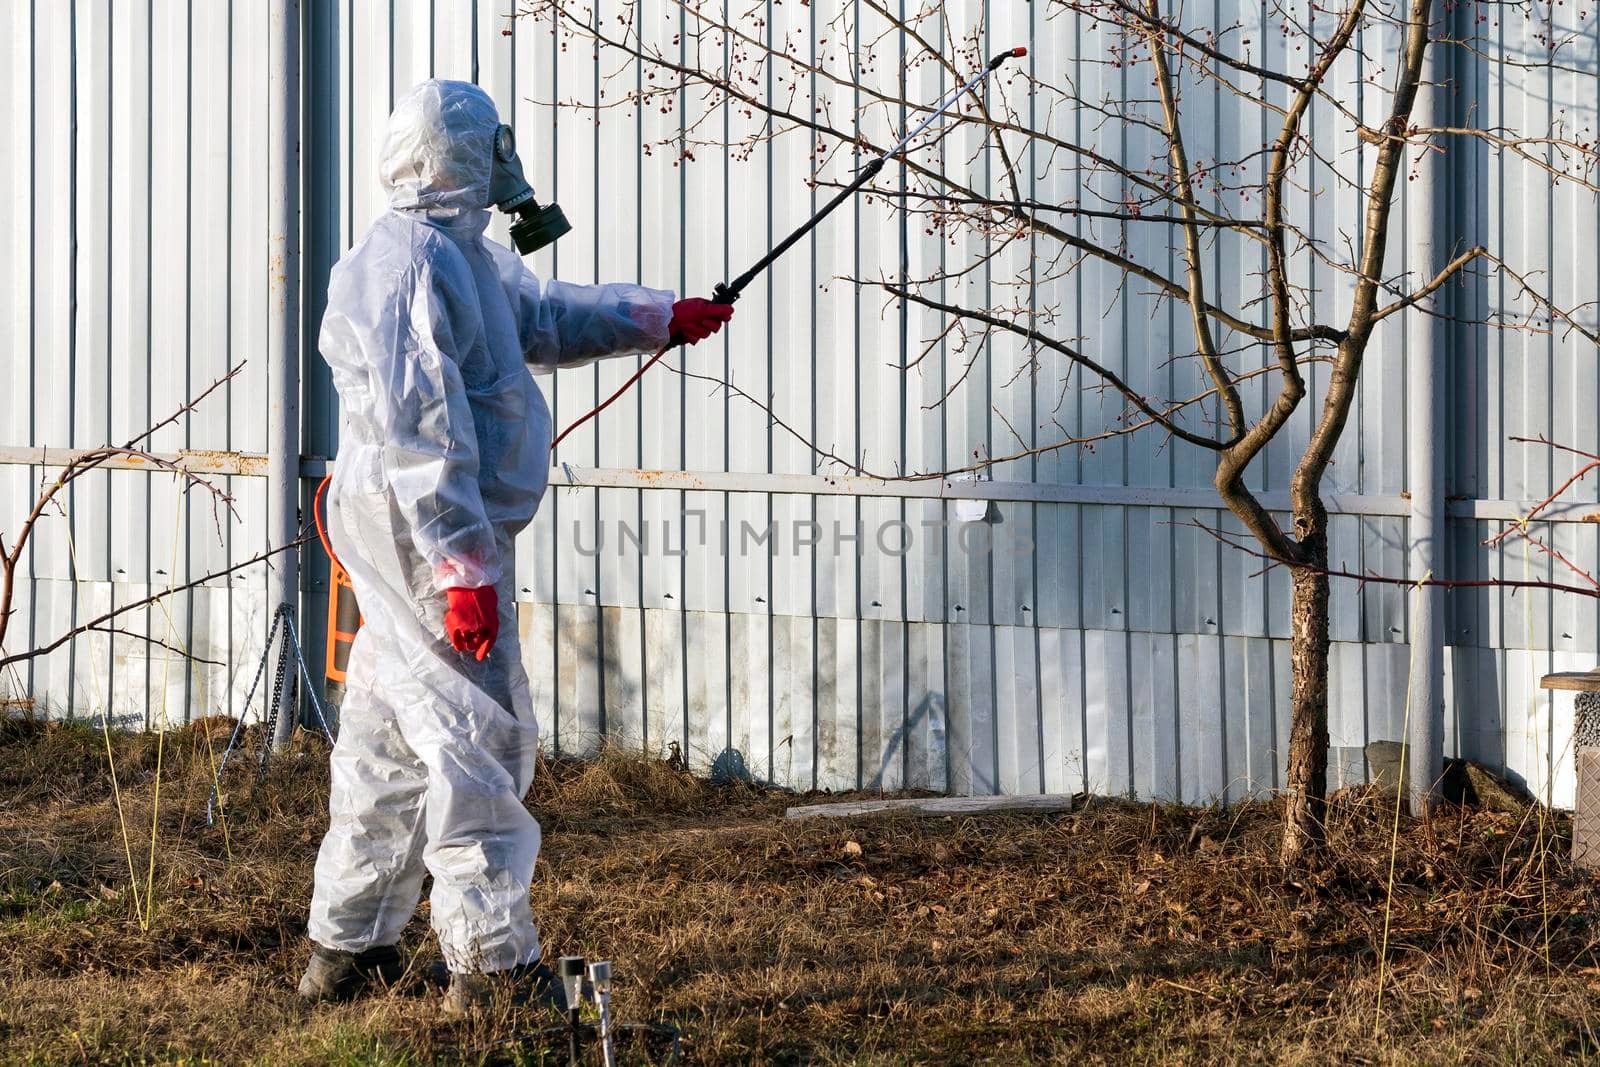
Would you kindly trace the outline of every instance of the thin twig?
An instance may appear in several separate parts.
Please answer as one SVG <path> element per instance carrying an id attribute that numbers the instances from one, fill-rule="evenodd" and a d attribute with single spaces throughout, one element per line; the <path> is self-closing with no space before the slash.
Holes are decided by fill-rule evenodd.
<path id="1" fill-rule="evenodd" d="M 205 583 L 268 560 L 284 552 L 294 550 L 309 543 L 314 535 L 303 533 L 295 540 L 260 553 L 248 559 L 112 610 L 101 615 L 64 633 L 49 643 L 27 651 L 0 658 L 0 669 L 51 653 L 87 629 L 98 627 L 126 613 L 149 605 L 174 594 L 196 588 Z"/>
<path id="2" fill-rule="evenodd" d="M 1223 544 L 1268 563 L 1268 570 L 1278 566 L 1285 566 L 1308 573 L 1353 580 L 1363 584 L 1391 585 L 1410 588 L 1433 587 L 1448 589 L 1483 588 L 1535 589 L 1570 593 L 1600 599 L 1600 588 L 1587 588 L 1548 581 L 1507 579 L 1444 579 L 1426 576 L 1420 578 L 1398 577 L 1369 572 L 1360 573 L 1312 564 L 1303 561 L 1279 559 L 1197 521 L 1172 524 L 1193 527 L 1210 535 Z"/>

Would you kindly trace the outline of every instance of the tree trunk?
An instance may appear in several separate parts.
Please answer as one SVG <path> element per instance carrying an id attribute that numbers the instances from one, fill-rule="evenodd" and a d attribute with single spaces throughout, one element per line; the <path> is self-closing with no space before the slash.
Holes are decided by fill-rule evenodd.
<path id="1" fill-rule="evenodd" d="M 1327 784 L 1329 646 L 1329 578 L 1325 572 L 1327 561 L 1325 526 L 1301 541 L 1303 557 L 1311 569 L 1295 568 L 1292 575 L 1291 636 L 1292 683 L 1291 688 L 1292 715 L 1287 770 L 1284 834 L 1280 858 L 1285 865 L 1299 861 L 1318 848 L 1324 840 Z"/>

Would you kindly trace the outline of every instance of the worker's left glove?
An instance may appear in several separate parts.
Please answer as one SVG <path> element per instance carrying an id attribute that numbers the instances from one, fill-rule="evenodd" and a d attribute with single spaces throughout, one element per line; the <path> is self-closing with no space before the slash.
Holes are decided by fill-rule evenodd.
<path id="1" fill-rule="evenodd" d="M 691 345 L 705 339 L 720 330 L 723 324 L 731 319 L 734 309 L 732 304 L 718 304 L 702 298 L 689 298 L 675 302 L 669 329 L 672 338 Z"/>
<path id="2" fill-rule="evenodd" d="M 499 626 L 497 593 L 492 585 L 476 588 L 446 588 L 447 609 L 444 615 L 445 636 L 457 651 L 474 653 L 477 660 L 481 662 L 488 656 L 497 639 Z"/>

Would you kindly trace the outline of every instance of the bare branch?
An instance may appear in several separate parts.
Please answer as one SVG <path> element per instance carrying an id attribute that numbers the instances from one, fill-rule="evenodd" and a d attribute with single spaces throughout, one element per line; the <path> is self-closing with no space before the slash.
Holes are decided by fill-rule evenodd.
<path id="1" fill-rule="evenodd" d="M 199 394 L 188 400 L 169 416 L 123 444 L 120 448 L 125 451 L 133 450 L 160 430 L 176 422 L 186 414 L 190 413 L 212 393 L 225 384 L 231 381 L 241 373 L 248 360 L 241 360 Z"/>
<path id="2" fill-rule="evenodd" d="M 1499 545 L 1511 534 L 1518 533 L 1527 538 L 1527 526 L 1534 521 L 1564 493 L 1594 470 L 1600 469 L 1600 455 L 1595 455 L 1573 447 L 1560 444 L 1544 438 L 1527 438 L 1514 436 L 1509 439 L 1516 443 L 1543 445 L 1554 450 L 1566 452 L 1583 458 L 1586 462 L 1567 478 L 1553 491 L 1510 526 L 1483 541 L 1483 545 L 1491 547 Z M 1569 567 L 1576 571 L 1577 567 L 1569 563 Z"/>
<path id="3" fill-rule="evenodd" d="M 1304 537 L 1325 537 L 1327 513 L 1319 494 L 1322 479 L 1347 420 L 1366 349 L 1376 322 L 1373 317 L 1389 235 L 1395 191 L 1405 140 L 1391 137 L 1379 144 L 1367 193 L 1363 252 L 1349 320 L 1328 385 L 1322 412 L 1290 483 L 1297 531 Z M 1431 33 L 1432 0 L 1411 0 L 1399 79 L 1384 130 L 1394 132 L 1406 130 L 1422 77 L 1423 64 Z"/>
<path id="4" fill-rule="evenodd" d="M 1475 246 L 1456 257 L 1439 272 L 1433 279 L 1406 296 L 1373 312 L 1371 319 L 1375 323 L 1395 313 L 1412 307 L 1438 290 L 1474 260 L 1488 255 L 1487 249 L 1482 246 Z"/>
<path id="5" fill-rule="evenodd" d="M 223 662 L 198 656 L 186 649 L 175 646 L 153 636 L 111 626 L 86 626 L 78 630 L 78 634 L 98 633 L 129 638 L 156 646 L 179 655 L 192 662 L 210 666 L 226 666 Z M 4 661 L 9 664 L 11 660 Z"/>
<path id="6" fill-rule="evenodd" d="M 1038 212 L 1107 220 L 1123 223 L 1186 224 L 1190 221 L 1180 216 L 1124 211 L 1105 211 L 1067 204 L 1051 204 L 1029 199 L 1009 200 L 977 196 L 961 196 L 906 189 L 890 189 L 869 185 L 862 190 L 863 195 L 887 200 L 906 199 L 988 208 L 1013 220 L 1020 214 Z M 1192 219 L 1194 224 L 1204 228 L 1251 230 L 1264 228 L 1264 221 L 1251 219 L 1207 218 Z M 819 180 L 819 187 L 841 189 L 845 183 Z"/>
<path id="7" fill-rule="evenodd" d="M 209 582 L 266 561 L 284 552 L 296 550 L 310 542 L 313 535 L 303 533 L 293 541 L 264 551 L 250 558 L 111 610 L 67 631 L 48 643 L 30 650 L 0 658 L 0 669 L 49 654 L 85 631 L 104 629 L 111 620 L 161 601 L 170 596 L 196 588 Z"/>
<path id="8" fill-rule="evenodd" d="M 1294 346 L 1284 220 L 1284 186 L 1291 148 L 1300 136 L 1301 123 L 1319 86 L 1340 54 L 1345 50 L 1359 25 L 1365 2 L 1359 0 L 1348 10 L 1339 27 L 1296 92 L 1270 151 L 1266 181 L 1266 226 L 1269 260 L 1267 280 L 1273 349 L 1283 379 L 1278 394 L 1266 413 L 1220 458 L 1213 484 L 1232 512 L 1244 522 L 1260 542 L 1285 559 L 1295 558 L 1297 551 L 1277 523 L 1245 484 L 1244 473 L 1271 439 L 1275 438 L 1305 397 L 1306 390 Z"/>
<path id="9" fill-rule="evenodd" d="M 969 319 L 1024 337 L 1037 344 L 1057 352 L 1096 375 L 1121 394 L 1142 413 L 1173 435 L 1192 444 L 1214 450 L 1225 448 L 1229 443 L 1197 434 L 1175 423 L 1113 371 L 1065 344 L 1031 329 L 975 309 L 965 308 L 932 299 L 910 290 L 891 284 L 884 284 L 883 288 L 890 294 L 947 314 Z"/>
<path id="10" fill-rule="evenodd" d="M 1225 545 L 1268 563 L 1269 567 L 1284 566 L 1306 573 L 1353 580 L 1362 583 L 1416 588 L 1433 587 L 1448 589 L 1492 588 L 1533 589 L 1570 593 L 1600 599 L 1600 587 L 1592 588 L 1539 580 L 1493 579 L 1444 579 L 1427 576 L 1416 578 L 1389 576 L 1371 572 L 1357 572 L 1291 560 L 1282 560 L 1196 521 L 1176 524 L 1201 530 Z"/>
<path id="11" fill-rule="evenodd" d="M 1187 283 L 1185 297 L 1190 307 L 1192 325 L 1200 357 L 1224 405 L 1232 435 L 1236 439 L 1244 435 L 1246 426 L 1242 402 L 1225 366 L 1219 358 L 1207 310 L 1199 226 L 1195 225 L 1196 211 L 1192 180 L 1172 77 L 1166 61 L 1166 45 L 1160 31 L 1153 31 L 1148 34 L 1153 69 L 1165 122 L 1172 177 L 1180 209 Z M 1151 19 L 1159 24 L 1159 0 L 1147 0 Z"/>

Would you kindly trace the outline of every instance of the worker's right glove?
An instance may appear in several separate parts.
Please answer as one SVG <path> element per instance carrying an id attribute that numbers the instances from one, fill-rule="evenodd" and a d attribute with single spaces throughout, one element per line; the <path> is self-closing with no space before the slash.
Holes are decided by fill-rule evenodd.
<path id="1" fill-rule="evenodd" d="M 731 304 L 718 304 L 702 298 L 689 298 L 675 302 L 669 328 L 669 332 L 672 338 L 691 345 L 705 339 L 720 330 L 723 324 L 731 319 L 734 309 Z"/>
<path id="2" fill-rule="evenodd" d="M 473 652 L 480 663 L 488 656 L 497 639 L 499 626 L 497 593 L 492 585 L 476 588 L 446 588 L 447 609 L 444 615 L 445 637 L 458 652 Z"/>

